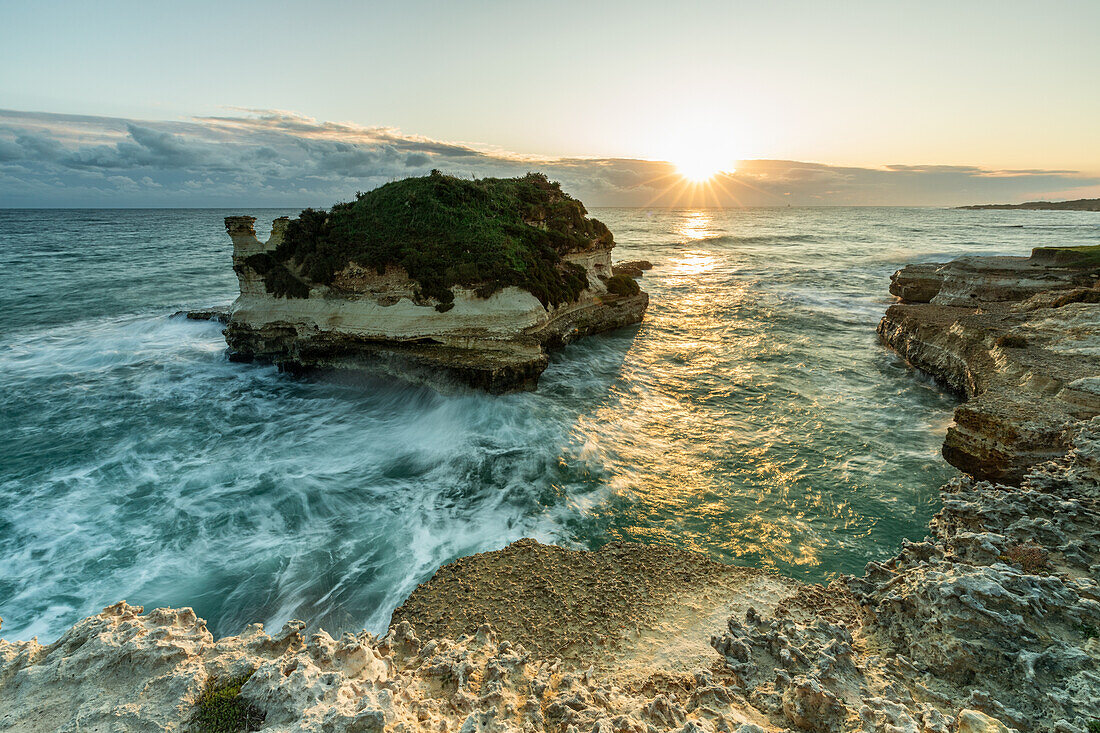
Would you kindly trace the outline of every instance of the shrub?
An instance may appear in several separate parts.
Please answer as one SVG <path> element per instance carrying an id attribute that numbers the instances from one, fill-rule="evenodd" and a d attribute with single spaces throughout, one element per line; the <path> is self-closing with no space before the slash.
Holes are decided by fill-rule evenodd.
<path id="1" fill-rule="evenodd" d="M 594 242 L 611 245 L 614 237 L 604 224 L 588 216 L 583 204 L 561 191 L 560 185 L 535 172 L 519 178 L 464 180 L 433 171 L 430 175 L 393 182 L 366 193 L 358 193 L 355 201 L 336 204 L 329 211 L 307 209 L 287 226 L 283 241 L 273 253 L 262 274 L 269 292 L 295 297 L 307 297 L 288 277 L 296 279 L 287 264 L 311 282 L 331 285 L 337 273 L 353 262 L 383 273 L 388 265 L 401 266 L 418 285 L 422 296 L 436 299 L 442 311 L 453 301 L 452 286 L 473 287 L 482 298 L 508 286 L 517 286 L 534 294 L 545 307 L 575 300 L 588 284 L 583 268 L 564 261 L 561 255 L 589 247 Z"/>
<path id="2" fill-rule="evenodd" d="M 1000 559 L 1006 562 L 1020 565 L 1027 574 L 1036 574 L 1049 569 L 1050 565 L 1047 552 L 1042 546 L 1032 543 L 1010 545 Z"/>
<path id="3" fill-rule="evenodd" d="M 640 292 L 640 288 L 637 282 L 632 278 L 626 275 L 620 274 L 613 276 L 607 280 L 606 285 L 609 292 L 618 295 L 635 295 Z"/>
<path id="4" fill-rule="evenodd" d="M 240 689 L 253 673 L 249 673 L 218 682 L 209 679 L 196 704 L 196 711 L 192 722 L 194 729 L 200 733 L 236 733 L 259 730 L 264 720 L 264 713 L 241 698 Z"/>
<path id="5" fill-rule="evenodd" d="M 284 263 L 278 261 L 267 253 L 258 253 L 245 259 L 245 264 L 253 269 L 263 277 L 266 291 L 278 297 L 297 298 L 309 298 L 309 286 L 296 275 L 288 269 Z"/>

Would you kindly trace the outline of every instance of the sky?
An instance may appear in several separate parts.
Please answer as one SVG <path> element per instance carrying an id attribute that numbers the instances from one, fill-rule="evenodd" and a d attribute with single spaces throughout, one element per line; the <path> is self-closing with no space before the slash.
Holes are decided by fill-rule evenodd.
<path id="1" fill-rule="evenodd" d="M 0 2 L 0 206 L 325 205 L 393 179 L 437 169 L 461 175 L 511 175 L 543 169 L 591 205 L 955 204 L 1100 196 L 1099 1 L 859 2 L 595 2 L 334 2 Z M 680 173 L 705 175 L 726 172 L 700 185 Z"/>

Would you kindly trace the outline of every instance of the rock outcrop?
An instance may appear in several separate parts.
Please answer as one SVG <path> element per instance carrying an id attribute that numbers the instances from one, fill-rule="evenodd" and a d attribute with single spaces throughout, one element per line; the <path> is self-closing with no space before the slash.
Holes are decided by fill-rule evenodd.
<path id="1" fill-rule="evenodd" d="M 1100 413 L 1100 288 L 1096 287 L 1100 266 L 1058 264 L 1039 251 L 1030 258 L 1012 257 L 966 258 L 945 264 L 910 265 L 894 274 L 890 291 L 903 301 L 889 308 L 877 329 L 884 340 L 910 362 L 968 399 L 958 408 L 944 444 L 943 455 L 952 465 L 978 478 L 1018 484 L 1031 466 L 1063 455 L 1068 450 L 1070 433 L 1075 425 Z"/>
<path id="2" fill-rule="evenodd" d="M 430 290 L 395 261 L 369 263 L 338 259 L 311 267 L 293 258 L 280 248 L 294 224 L 287 218 L 277 219 L 266 243 L 256 238 L 253 216 L 226 217 L 225 224 L 234 246 L 233 259 L 241 294 L 231 308 L 226 337 L 232 360 L 268 360 L 287 370 L 331 369 L 381 371 L 438 385 L 455 382 L 493 392 L 533 388 L 548 363 L 547 349 L 564 345 L 582 336 L 641 322 L 649 299 L 632 281 L 621 283 L 612 272 L 613 240 L 603 225 L 583 217 L 583 207 L 537 176 L 535 192 L 547 199 L 544 209 L 569 203 L 569 213 L 597 232 L 589 237 L 582 226 L 553 221 L 570 235 L 556 234 L 561 251 L 531 248 L 554 255 L 556 265 L 520 264 L 530 270 L 536 265 L 550 268 L 538 285 L 555 278 L 582 278 L 574 296 L 551 301 L 517 285 L 486 284 L 475 279 L 465 286 L 455 273 L 476 273 L 477 266 L 498 274 L 482 259 L 451 267 L 438 277 L 457 278 L 450 285 L 432 280 Z M 470 187 L 483 182 L 459 182 L 440 175 L 410 181 L 428 182 L 409 194 L 409 200 L 423 203 L 433 184 Z M 516 225 L 543 233 L 549 225 L 538 221 Z M 309 272 L 335 268 L 326 281 L 314 280 Z M 503 259 L 520 257 L 503 249 L 490 255 Z"/>

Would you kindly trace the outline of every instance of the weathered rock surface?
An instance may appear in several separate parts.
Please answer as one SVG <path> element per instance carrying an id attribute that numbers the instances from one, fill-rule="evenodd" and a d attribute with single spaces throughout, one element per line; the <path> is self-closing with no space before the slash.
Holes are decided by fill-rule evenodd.
<path id="1" fill-rule="evenodd" d="M 635 260 L 633 261 L 621 261 L 612 265 L 612 273 L 615 275 L 625 275 L 631 277 L 639 277 L 643 276 L 644 272 L 653 268 L 653 264 L 647 260 Z"/>
<path id="2" fill-rule="evenodd" d="M 1078 422 L 1100 414 L 1097 378 L 1100 374 L 1100 288 L 1096 288 L 1099 267 L 1062 267 L 1032 258 L 992 257 L 963 259 L 945 264 L 911 265 L 894 274 L 890 290 L 903 302 L 888 309 L 878 328 L 882 339 L 910 362 L 969 399 L 958 408 L 944 444 L 944 457 L 952 464 L 975 477 L 1018 484 L 1029 467 L 1065 454 L 1070 429 Z"/>
<path id="3" fill-rule="evenodd" d="M 173 318 L 185 318 L 189 320 L 212 321 L 227 325 L 229 318 L 229 308 L 204 308 L 182 311 L 178 311 L 170 316 Z"/>
<path id="4" fill-rule="evenodd" d="M 240 283 L 240 295 L 231 308 L 226 335 L 231 359 L 270 361 L 287 370 L 328 369 L 378 371 L 439 386 L 454 382 L 493 392 L 535 388 L 539 376 L 548 364 L 546 348 L 559 347 L 583 336 L 640 322 L 648 303 L 648 294 L 618 295 L 609 292 L 603 282 L 612 275 L 611 246 L 594 241 L 589 249 L 563 254 L 563 260 L 585 267 L 589 284 L 576 301 L 545 308 L 533 294 L 511 286 L 482 298 L 475 290 L 455 286 L 453 306 L 441 313 L 435 301 L 421 297 L 417 285 L 398 267 L 389 267 L 383 274 L 351 264 L 339 273 L 331 285 L 310 284 L 308 298 L 280 298 L 268 292 L 261 274 L 248 264 L 249 257 L 273 251 L 281 241 L 289 220 L 277 219 L 267 243 L 256 238 L 253 217 L 237 216 L 224 220 L 234 245 L 234 267 Z"/>
<path id="5" fill-rule="evenodd" d="M 705 556 L 666 546 L 614 542 L 595 552 L 573 550 L 522 539 L 503 549 L 462 558 L 439 569 L 432 579 L 420 585 L 393 614 L 393 624 L 408 620 L 423 636 L 456 638 L 488 623 L 504 637 L 537 655 L 560 658 L 566 666 L 594 667 L 623 679 L 635 668 L 644 677 L 659 670 L 669 674 L 688 674 L 711 667 L 716 660 L 707 643 L 713 627 L 720 627 L 730 614 L 743 614 L 749 605 L 772 610 L 801 587 L 797 582 L 752 568 L 723 565 Z"/>

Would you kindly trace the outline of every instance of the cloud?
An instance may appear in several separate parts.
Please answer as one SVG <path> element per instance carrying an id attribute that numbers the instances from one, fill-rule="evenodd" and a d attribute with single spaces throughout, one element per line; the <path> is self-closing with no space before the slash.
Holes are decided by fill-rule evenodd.
<path id="1" fill-rule="evenodd" d="M 237 110 L 234 115 L 201 117 L 186 121 L 141 121 L 116 118 L 0 110 L 0 206 L 324 206 L 393 180 L 438 169 L 452 174 L 513 176 L 537 169 L 562 182 L 564 188 L 591 206 L 872 205 L 946 205 L 1052 197 L 1057 191 L 1100 196 L 1100 180 L 1066 170 L 991 170 L 962 165 L 886 165 L 878 169 L 786 160 L 746 160 L 705 188 L 686 185 L 669 162 L 621 158 L 570 158 L 527 156 L 404 133 L 396 128 L 321 121 L 283 110 Z"/>

